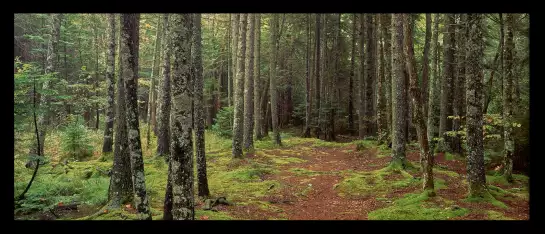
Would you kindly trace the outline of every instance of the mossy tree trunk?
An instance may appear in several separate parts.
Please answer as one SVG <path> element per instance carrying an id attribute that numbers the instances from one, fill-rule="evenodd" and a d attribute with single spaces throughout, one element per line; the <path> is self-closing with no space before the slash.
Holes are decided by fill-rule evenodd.
<path id="1" fill-rule="evenodd" d="M 418 76 L 416 70 L 416 64 L 413 45 L 412 28 L 409 23 L 409 14 L 403 14 L 404 19 L 404 41 L 405 46 L 404 48 L 407 56 L 406 63 L 410 79 L 409 82 L 409 88 L 413 105 L 415 114 L 415 118 L 414 120 L 416 127 L 420 149 L 421 165 L 423 169 L 423 189 L 430 191 L 429 195 L 434 195 L 433 166 L 433 156 L 429 148 L 427 136 L 427 129 L 425 116 L 424 114 L 426 105 L 423 103 L 421 94 L 426 91 L 420 89 L 418 85 Z"/>
<path id="2" fill-rule="evenodd" d="M 112 152 L 113 140 L 114 115 L 115 83 L 115 61 L 116 39 L 115 33 L 116 29 L 116 23 L 115 14 L 108 14 L 108 54 L 106 63 L 107 65 L 106 75 L 107 81 L 108 101 L 106 110 L 106 114 L 104 136 L 102 151 L 104 153 L 108 152 Z"/>
<path id="3" fill-rule="evenodd" d="M 451 139 L 446 132 L 452 130 L 452 119 L 447 117 L 452 116 L 453 102 L 452 103 L 453 95 L 452 89 L 455 72 L 454 60 L 455 48 L 455 19 L 454 14 L 448 14 L 444 16 L 445 32 L 443 38 L 444 53 L 443 68 L 443 76 L 441 82 L 442 89 L 441 96 L 440 113 L 439 136 L 443 138 L 440 149 L 441 152 L 451 152 Z"/>
<path id="4" fill-rule="evenodd" d="M 160 88 L 161 92 L 159 92 L 158 103 L 159 106 L 158 111 L 158 119 L 157 123 L 158 127 L 157 140 L 157 146 L 156 155 L 169 155 L 170 151 L 170 119 L 171 97 L 170 66 L 171 48 L 170 43 L 169 25 L 168 21 L 169 15 L 167 14 L 163 14 L 163 40 L 162 44 L 163 48 L 162 76 L 160 84 Z"/>
<path id="5" fill-rule="evenodd" d="M 406 137 L 407 125 L 406 116 L 407 106 L 406 108 L 407 101 L 405 98 L 403 91 L 407 88 L 406 86 L 404 70 L 405 62 L 403 47 L 403 16 L 400 14 L 392 14 L 392 69 L 393 73 L 392 86 L 393 97 L 392 101 L 393 113 L 393 140 L 392 145 L 393 155 L 392 164 L 397 167 L 398 166 L 405 168 L 407 163 L 406 158 Z"/>
<path id="6" fill-rule="evenodd" d="M 484 54 L 485 45 L 483 40 L 485 29 L 484 19 L 484 14 L 468 14 L 467 19 L 467 24 L 469 31 L 466 49 L 467 75 L 466 83 L 467 106 L 467 139 L 468 151 L 467 164 L 469 192 L 469 197 L 482 196 L 486 193 L 486 183 L 484 161 L 483 130 L 483 115 L 482 108 L 483 86 L 483 66 L 482 62 Z"/>
<path id="7" fill-rule="evenodd" d="M 134 191 L 133 188 L 130 154 L 129 148 L 126 115 L 125 93 L 124 84 L 123 66 L 122 41 L 121 32 L 119 35 L 118 72 L 116 103 L 115 120 L 115 135 L 113 165 L 110 181 L 109 194 L 109 198 L 112 207 L 118 207 L 123 204 L 132 200 Z"/>
<path id="8" fill-rule="evenodd" d="M 255 14 L 249 14 L 248 17 L 247 47 L 246 52 L 246 66 L 245 70 L 244 95 L 244 116 L 243 139 L 243 146 L 245 150 L 253 149 L 254 115 L 253 117 L 254 111 L 254 54 L 255 40 L 254 42 L 255 34 Z"/>
<path id="9" fill-rule="evenodd" d="M 171 175 L 172 197 L 172 215 L 174 220 L 193 220 L 195 215 L 194 208 L 193 183 L 193 164 L 192 117 L 191 78 L 191 53 L 190 48 L 191 42 L 190 29 L 190 20 L 191 14 L 173 14 L 171 17 L 172 43 L 174 60 L 172 68 L 173 72 L 171 80 L 172 103 L 170 128 L 171 132 L 171 146 L 170 151 L 171 155 L 169 172 Z"/>
<path id="10" fill-rule="evenodd" d="M 122 31 L 121 49 L 123 68 L 123 77 L 125 93 L 126 116 L 129 146 L 130 158 L 134 190 L 134 206 L 138 213 L 139 219 L 151 220 L 151 213 L 148 202 L 148 198 L 146 192 L 143 158 L 140 137 L 140 133 L 138 117 L 138 102 L 137 98 L 138 78 L 138 49 L 139 45 L 137 40 L 139 29 L 139 24 L 140 14 L 122 14 L 122 23 L 121 21 Z"/>
<path id="11" fill-rule="evenodd" d="M 243 148 L 242 150 L 243 142 L 244 108 L 244 83 L 245 67 L 246 43 L 247 21 L 247 14 L 240 14 L 240 29 L 238 43 L 237 57 L 237 61 L 236 78 L 234 86 L 235 87 L 234 94 L 234 109 L 232 153 L 234 158 L 239 158 L 243 157 Z"/>

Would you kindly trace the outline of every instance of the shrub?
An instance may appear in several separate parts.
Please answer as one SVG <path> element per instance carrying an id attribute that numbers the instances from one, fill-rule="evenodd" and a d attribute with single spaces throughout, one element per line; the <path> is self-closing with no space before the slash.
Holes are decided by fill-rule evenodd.
<path id="1" fill-rule="evenodd" d="M 230 107 L 225 107 L 220 110 L 217 114 L 215 121 L 215 123 L 212 127 L 212 131 L 219 135 L 223 137 L 232 137 L 232 127 L 234 119 L 233 120 L 234 112 L 234 107 L 232 106 Z"/>
<path id="2" fill-rule="evenodd" d="M 89 135 L 88 131 L 84 125 L 77 121 L 72 121 L 63 129 L 61 137 L 61 149 L 63 153 L 64 157 L 67 157 L 79 160 L 83 159 L 92 155 L 93 147 L 90 143 Z"/>

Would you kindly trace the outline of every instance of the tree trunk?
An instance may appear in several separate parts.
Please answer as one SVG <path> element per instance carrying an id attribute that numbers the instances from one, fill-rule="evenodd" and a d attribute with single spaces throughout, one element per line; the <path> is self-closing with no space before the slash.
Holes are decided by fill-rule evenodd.
<path id="1" fill-rule="evenodd" d="M 433 139 L 439 137 L 438 135 L 440 104 L 441 86 L 441 77 L 438 72 L 439 62 L 439 41 L 438 43 L 439 28 L 440 14 L 435 14 L 434 24 L 433 47 L 433 52 L 434 58 L 432 62 L 433 73 L 431 82 L 430 83 L 430 87 L 428 105 L 429 105 L 428 112 L 428 129 L 427 135 L 430 147 L 433 152 L 434 148 L 435 150 L 436 140 Z"/>
<path id="2" fill-rule="evenodd" d="M 281 141 L 278 126 L 278 98 L 276 82 L 277 76 L 276 69 L 278 49 L 276 43 L 278 43 L 278 17 L 277 13 L 272 15 L 271 38 L 271 48 L 272 54 L 271 52 L 270 69 L 270 91 L 271 111 L 273 134 L 273 142 L 278 145 L 281 145 Z"/>
<path id="3" fill-rule="evenodd" d="M 428 115 L 428 94 L 429 94 L 428 90 L 429 84 L 428 86 L 429 76 L 429 59 L 430 43 L 432 35 L 431 29 L 432 21 L 431 14 L 427 12 L 426 17 L 426 23 L 425 42 L 423 55 L 422 68 L 422 105 L 424 105 L 424 114 L 423 112 L 425 119 Z"/>
<path id="4" fill-rule="evenodd" d="M 116 40 L 115 33 L 116 25 L 115 14 L 108 14 L 109 37 L 108 46 L 107 69 L 106 73 L 108 92 L 108 101 L 107 112 L 105 122 L 104 138 L 102 152 L 104 153 L 108 152 L 112 152 L 113 138 L 114 116 L 114 97 L 115 76 L 114 74 L 115 70 L 115 60 Z"/>
<path id="5" fill-rule="evenodd" d="M 47 75 L 56 71 L 56 65 L 54 60 L 56 56 L 57 52 L 57 46 L 60 36 L 61 22 L 63 15 L 61 14 L 51 14 L 49 18 L 50 31 L 49 38 L 47 45 L 47 55 L 45 67 L 45 74 Z M 40 153 L 39 155 L 45 156 L 44 152 L 44 148 L 47 129 L 50 121 L 51 115 L 49 108 L 47 107 L 50 98 L 45 94 L 41 94 L 39 104 L 44 105 L 46 110 L 38 115 L 38 124 L 42 129 L 39 130 Z M 43 82 L 42 90 L 46 90 L 50 89 L 50 82 L 51 81 L 47 80 Z M 30 154 L 36 155 L 37 153 L 33 147 L 31 147 Z"/>
<path id="6" fill-rule="evenodd" d="M 356 14 L 352 14 L 352 36 L 351 59 L 350 68 L 349 87 L 349 91 L 348 97 L 349 95 L 348 112 L 348 126 L 350 135 L 354 135 L 355 133 L 354 122 L 354 108 L 353 104 L 354 100 L 354 91 L 353 82 L 356 77 L 355 78 L 355 74 L 356 42 Z"/>
<path id="7" fill-rule="evenodd" d="M 193 220 L 195 215 L 194 209 L 193 182 L 193 152 L 191 112 L 191 93 L 192 87 L 190 87 L 191 81 L 190 60 L 191 56 L 190 45 L 191 38 L 189 33 L 190 27 L 190 14 L 175 14 L 171 16 L 172 26 L 172 44 L 173 48 L 174 62 L 172 67 L 173 71 L 171 87 L 172 96 L 171 121 L 170 125 L 172 142 L 170 146 L 171 158 L 170 162 L 173 204 L 172 205 L 172 214 L 174 220 Z"/>
<path id="8" fill-rule="evenodd" d="M 366 33 L 365 37 L 367 41 L 367 44 L 365 56 L 364 55 L 366 68 L 364 97 L 365 105 L 365 114 L 364 131 L 366 136 L 374 134 L 374 118 L 373 95 L 373 83 L 376 79 L 376 49 L 375 43 L 376 43 L 374 34 L 375 34 L 374 18 L 372 14 L 366 14 Z"/>
<path id="9" fill-rule="evenodd" d="M 388 134 L 387 115 L 386 97 L 388 93 L 388 89 L 385 89 L 385 70 L 384 49 L 384 45 L 380 42 L 383 41 L 379 39 L 377 44 L 378 44 L 380 54 L 379 61 L 379 78 L 377 84 L 377 92 L 376 92 L 378 96 L 377 101 L 377 115 L 378 137 L 378 143 L 381 144 L 387 143 Z M 384 24 L 383 17 L 377 17 L 376 20 L 380 21 L 380 25 Z M 382 30 L 382 32 L 379 38 L 384 38 L 384 34 Z M 377 21 L 376 25 L 377 29 L 379 27 L 379 23 Z"/>
<path id="10" fill-rule="evenodd" d="M 445 17 L 445 34 L 443 38 L 443 44 L 444 48 L 443 75 L 441 86 L 442 86 L 441 98 L 440 113 L 439 136 L 443 138 L 439 150 L 441 152 L 452 152 L 450 147 L 451 139 L 446 132 L 452 130 L 452 119 L 447 117 L 452 115 L 452 100 L 453 96 L 452 91 L 452 87 L 454 75 L 455 30 L 455 25 L 454 14 L 447 14 Z"/>
<path id="11" fill-rule="evenodd" d="M 238 50 L 238 45 L 240 26 L 239 27 L 240 18 L 240 14 L 233 14 L 231 17 L 231 32 L 232 42 L 231 46 L 232 66 L 232 75 L 228 82 L 228 106 L 231 106 L 232 99 L 233 93 L 233 86 L 235 77 L 237 73 L 237 69 L 238 65 L 237 62 L 238 54 L 237 56 Z"/>
<path id="12" fill-rule="evenodd" d="M 110 181 L 109 194 L 109 198 L 112 207 L 118 207 L 123 204 L 133 200 L 134 193 L 132 180 L 131 163 L 128 138 L 126 114 L 124 81 L 123 70 L 123 56 L 121 52 L 122 40 L 122 36 L 120 32 L 119 36 L 118 61 L 119 69 L 118 67 L 117 94 L 116 108 L 115 115 L 115 136 L 113 164 Z"/>
<path id="13" fill-rule="evenodd" d="M 137 40 L 139 29 L 139 14 L 122 14 L 122 34 L 121 49 L 123 68 L 123 78 L 124 84 L 127 127 L 131 167 L 134 190 L 134 201 L 136 210 L 137 210 L 139 219 L 151 220 L 151 214 L 148 202 L 148 198 L 146 192 L 143 157 L 141 148 L 139 124 L 138 119 L 137 81 L 138 77 L 138 49 L 139 45 Z"/>
<path id="14" fill-rule="evenodd" d="M 465 48 L 465 40 L 466 42 L 465 33 L 466 27 L 465 23 L 466 19 L 466 14 L 460 14 L 459 16 L 458 33 L 456 34 L 457 38 L 456 43 L 457 43 L 456 56 L 456 63 L 457 65 L 456 74 L 453 80 L 454 85 L 453 104 L 453 113 L 454 117 L 453 122 L 453 131 L 460 131 L 462 128 L 462 123 L 461 119 L 464 114 L 465 101 L 465 50 L 462 48 Z M 453 153 L 462 154 L 462 145 L 460 136 L 457 132 L 452 138 L 452 145 L 451 149 Z"/>
<path id="15" fill-rule="evenodd" d="M 483 114 L 482 110 L 483 80 L 483 72 L 482 61 L 484 54 L 484 50 L 485 46 L 483 38 L 486 29 L 483 18 L 484 14 L 468 14 L 467 23 L 469 30 L 467 43 L 470 44 L 466 47 L 467 77 L 466 93 L 467 97 L 467 137 L 468 153 L 467 162 L 469 197 L 482 197 L 487 193 L 486 186 L 484 159 L 483 136 Z"/>
<path id="16" fill-rule="evenodd" d="M 386 103 L 387 101 L 386 108 L 386 113 L 388 134 L 387 137 L 388 142 L 391 142 L 393 138 L 392 137 L 393 128 L 392 117 L 392 78 L 393 80 L 392 73 L 392 54 L 391 39 L 392 37 L 390 32 L 391 22 L 391 14 L 382 14 L 382 21 L 381 23 L 384 42 L 385 64 L 385 75 Z"/>
<path id="17" fill-rule="evenodd" d="M 393 72 L 392 87 L 393 97 L 392 101 L 393 113 L 393 140 L 392 145 L 393 155 L 392 164 L 397 167 L 405 168 L 407 163 L 405 148 L 406 140 L 405 135 L 407 130 L 406 111 L 407 111 L 406 102 L 403 91 L 406 90 L 406 86 L 404 70 L 405 62 L 403 47 L 403 16 L 400 14 L 392 14 L 392 68 Z"/>
<path id="18" fill-rule="evenodd" d="M 153 125 L 154 133 L 156 128 L 156 96 L 155 77 L 159 75 L 157 75 L 159 69 L 158 68 L 159 64 L 158 63 L 160 59 L 161 37 L 162 34 L 161 29 L 161 17 L 158 17 L 156 29 L 156 36 L 154 44 L 153 56 L 150 83 L 149 95 L 148 100 L 147 120 L 146 143 L 148 148 L 150 144 L 151 128 Z"/>
<path id="19" fill-rule="evenodd" d="M 514 15 L 512 14 L 506 14 L 507 37 L 505 43 L 505 78 L 503 84 L 503 117 L 504 123 L 503 127 L 504 133 L 504 151 L 503 174 L 507 180 L 511 182 L 513 180 L 512 176 L 513 160 L 514 150 L 513 127 L 512 125 L 513 121 L 513 95 L 514 87 L 513 83 L 514 77 L 514 55 L 515 45 L 513 35 L 513 30 L 515 22 Z"/>
<path id="20" fill-rule="evenodd" d="M 365 115 L 365 91 L 364 93 L 365 87 L 365 55 L 364 51 L 365 47 L 364 48 L 365 36 L 365 21 L 364 14 L 360 14 L 360 54 L 360 66 L 359 89 L 359 109 L 358 113 L 359 121 L 359 138 L 362 139 L 366 136 L 366 131 L 365 124 L 366 126 Z"/>
<path id="21" fill-rule="evenodd" d="M 319 116 L 320 110 L 320 87 L 321 89 L 320 82 L 320 58 L 321 54 L 320 51 L 321 47 L 320 45 L 321 39 L 320 41 L 321 19 L 321 14 L 316 14 L 315 38 L 315 65 L 314 63 L 315 69 L 315 94 L 316 112 Z M 320 121 L 318 117 L 318 120 L 314 122 L 315 129 L 315 133 L 316 137 L 319 137 L 320 133 Z"/>
<path id="22" fill-rule="evenodd" d="M 255 38 L 256 42 L 255 43 L 254 56 L 255 60 L 254 67 L 254 118 L 255 124 L 254 122 L 255 139 L 260 141 L 263 137 L 263 130 L 262 121 L 263 123 L 262 106 L 260 100 L 261 81 L 260 72 L 260 60 L 261 52 L 260 54 L 261 38 L 261 15 L 257 13 L 255 15 Z"/>
<path id="23" fill-rule="evenodd" d="M 163 46 L 162 78 L 158 102 L 159 106 L 158 111 L 158 122 L 157 147 L 156 154 L 161 156 L 170 154 L 170 120 L 171 100 L 170 63 L 171 51 L 171 47 L 169 23 L 168 22 L 169 14 L 163 14 L 163 33 L 164 33 L 162 46 Z"/>
<path id="24" fill-rule="evenodd" d="M 311 97 L 311 87 L 310 66 L 310 52 L 311 48 L 310 27 L 310 18 L 311 14 L 307 14 L 307 20 L 306 25 L 307 23 L 306 52 L 306 76 L 305 83 L 306 87 L 305 92 L 306 90 L 305 97 L 305 124 L 303 132 L 303 137 L 308 138 L 312 135 L 310 135 L 311 117 L 311 104 L 312 106 Z"/>
<path id="25" fill-rule="evenodd" d="M 428 195 L 435 195 L 434 189 L 433 172 L 433 156 L 429 148 L 427 136 L 426 121 L 425 123 L 424 111 L 426 106 L 422 100 L 421 93 L 425 90 L 418 87 L 418 77 L 416 71 L 416 63 L 414 55 L 412 31 L 412 28 L 409 23 L 409 14 L 403 14 L 404 18 L 405 18 L 403 28 L 404 28 L 405 50 L 407 55 L 406 64 L 410 79 L 410 89 L 411 99 L 414 107 L 415 117 L 414 121 L 416 125 L 419 144 L 420 146 L 420 151 L 421 165 L 423 169 L 423 189 L 428 191 Z"/>
<path id="26" fill-rule="evenodd" d="M 233 134 L 233 140 L 232 151 L 233 157 L 237 158 L 241 158 L 243 155 L 243 132 L 244 118 L 243 120 L 244 112 L 244 83 L 245 67 L 246 43 L 247 21 L 247 14 L 240 14 L 240 29 L 238 42 L 237 59 L 236 80 L 234 86 L 235 87 L 234 94 L 234 111 Z"/>
<path id="27" fill-rule="evenodd" d="M 255 44 L 254 40 L 255 36 L 255 14 L 250 14 L 248 17 L 248 25 L 247 42 L 246 57 L 247 63 L 246 61 L 244 88 L 244 118 L 243 141 L 243 146 L 245 150 L 253 149 L 253 139 L 254 121 L 253 123 L 254 115 L 254 99 L 253 101 L 254 94 L 254 48 Z"/>
<path id="28" fill-rule="evenodd" d="M 503 54 L 503 43 L 504 39 L 503 26 L 504 28 L 502 13 L 499 14 L 500 33 L 500 37 L 498 45 L 498 49 L 494 58 L 493 63 L 491 69 L 490 76 L 488 80 L 487 85 L 485 86 L 487 90 L 484 95 L 483 114 L 487 114 L 488 107 L 490 102 L 492 99 L 493 82 L 495 73 L 498 68 L 499 64 L 498 58 L 499 59 L 500 58 L 499 54 Z M 502 71 L 499 71 L 500 75 L 502 74 Z"/>
<path id="29" fill-rule="evenodd" d="M 193 34 L 192 51 L 194 75 L 194 114 L 195 126 L 196 156 L 198 184 L 198 196 L 205 197 L 209 196 L 210 194 L 208 186 L 207 174 L 206 170 L 207 168 L 206 164 L 205 149 L 204 103 L 203 93 L 204 85 L 203 71 L 202 56 L 201 58 L 202 50 L 201 27 L 201 14 L 192 14 L 194 18 L 193 21 Z"/>

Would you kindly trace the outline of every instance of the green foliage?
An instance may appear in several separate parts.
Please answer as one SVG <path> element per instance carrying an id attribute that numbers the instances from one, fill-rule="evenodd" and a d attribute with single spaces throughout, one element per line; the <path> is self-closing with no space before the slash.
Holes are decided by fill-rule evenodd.
<path id="1" fill-rule="evenodd" d="M 67 125 L 62 132 L 61 139 L 61 148 L 65 157 L 73 158 L 71 159 L 81 160 L 91 156 L 93 152 L 93 146 L 90 144 L 88 131 L 84 125 L 80 122 L 76 121 L 71 121 L 74 122 Z"/>
<path id="2" fill-rule="evenodd" d="M 224 107 L 218 112 L 216 117 L 215 119 L 215 123 L 212 127 L 212 131 L 223 137 L 232 137 L 232 133 L 233 129 L 232 130 L 234 118 L 233 120 L 234 112 L 234 106 L 230 106 L 232 107 Z"/>

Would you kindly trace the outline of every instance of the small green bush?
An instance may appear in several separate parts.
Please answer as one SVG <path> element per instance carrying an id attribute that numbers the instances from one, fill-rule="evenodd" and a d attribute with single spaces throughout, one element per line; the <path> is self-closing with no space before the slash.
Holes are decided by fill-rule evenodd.
<path id="1" fill-rule="evenodd" d="M 90 140 L 88 131 L 84 125 L 78 122 L 74 122 L 67 125 L 64 129 L 61 134 L 61 149 L 64 156 L 74 159 L 79 160 L 86 158 L 92 155 L 93 151 L 93 147 Z"/>
<path id="2" fill-rule="evenodd" d="M 232 137 L 232 132 L 234 111 L 234 107 L 232 106 L 230 107 L 225 107 L 220 110 L 217 114 L 214 125 L 212 125 L 212 131 L 219 135 L 219 136 L 226 137 Z"/>

